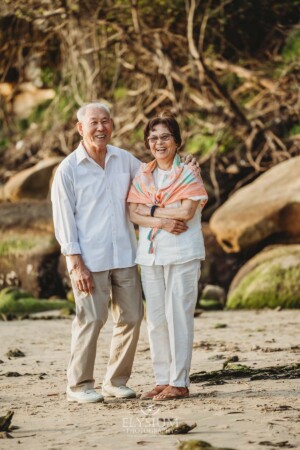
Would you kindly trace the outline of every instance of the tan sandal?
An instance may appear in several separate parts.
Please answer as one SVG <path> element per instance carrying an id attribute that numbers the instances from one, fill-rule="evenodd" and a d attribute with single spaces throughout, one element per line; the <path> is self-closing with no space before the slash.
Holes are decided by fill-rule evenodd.
<path id="1" fill-rule="evenodd" d="M 188 398 L 189 396 L 189 389 L 186 387 L 177 387 L 169 385 L 169 386 L 164 389 L 160 394 L 154 396 L 153 399 L 155 401 L 164 401 L 177 399 Z"/>
<path id="2" fill-rule="evenodd" d="M 141 395 L 140 399 L 144 400 L 147 399 L 151 399 L 165 390 L 168 386 L 169 385 L 156 385 L 152 390 L 148 392 Z"/>

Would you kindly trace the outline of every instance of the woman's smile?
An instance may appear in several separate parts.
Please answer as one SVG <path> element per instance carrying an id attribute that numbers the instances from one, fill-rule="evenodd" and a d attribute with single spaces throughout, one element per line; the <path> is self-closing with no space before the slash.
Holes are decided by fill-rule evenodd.
<path id="1" fill-rule="evenodd" d="M 160 168 L 167 170 L 171 167 L 177 147 L 177 145 L 172 134 L 171 134 L 169 129 L 163 124 L 157 124 L 150 132 L 148 140 L 150 148 L 152 154 L 155 158 Z"/>

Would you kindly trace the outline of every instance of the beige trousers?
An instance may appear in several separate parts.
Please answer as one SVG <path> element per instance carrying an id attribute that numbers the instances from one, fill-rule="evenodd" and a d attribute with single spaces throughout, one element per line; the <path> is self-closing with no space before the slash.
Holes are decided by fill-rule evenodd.
<path id="1" fill-rule="evenodd" d="M 109 358 L 104 384 L 116 386 L 125 385 L 130 377 L 139 334 L 140 326 L 143 316 L 143 308 L 140 279 L 137 266 L 127 268 L 92 273 L 95 287 L 92 294 L 86 294 L 77 290 L 76 286 L 72 282 L 76 305 L 76 316 L 73 322 L 72 327 L 71 356 L 67 372 L 68 378 L 68 386 L 73 390 L 83 390 L 94 386 L 94 366 L 95 362 L 98 336 L 101 329 L 107 320 L 108 316 L 108 305 L 111 296 L 111 308 L 114 325 Z"/>

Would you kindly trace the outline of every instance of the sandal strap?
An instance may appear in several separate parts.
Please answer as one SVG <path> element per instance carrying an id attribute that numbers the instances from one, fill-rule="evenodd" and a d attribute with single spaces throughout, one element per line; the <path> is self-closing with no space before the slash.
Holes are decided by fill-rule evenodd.
<path id="1" fill-rule="evenodd" d="M 141 396 L 142 400 L 144 397 L 145 399 L 154 397 L 155 396 L 160 394 L 165 389 L 169 386 L 167 385 L 157 385 L 150 391 L 146 393 Z"/>

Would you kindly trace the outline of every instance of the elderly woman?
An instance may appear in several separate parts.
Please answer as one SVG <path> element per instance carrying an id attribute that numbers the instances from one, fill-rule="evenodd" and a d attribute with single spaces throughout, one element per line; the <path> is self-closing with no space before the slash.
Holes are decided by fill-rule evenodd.
<path id="1" fill-rule="evenodd" d="M 198 292 L 198 282 L 200 275 L 200 262 L 205 258 L 205 253 L 201 225 L 201 209 L 207 201 L 207 194 L 199 174 L 194 172 L 190 166 L 181 164 L 177 151 L 181 144 L 181 138 L 179 126 L 173 115 L 163 112 L 159 117 L 152 118 L 145 127 L 144 136 L 145 144 L 155 158 L 152 162 L 142 165 L 133 182 L 128 198 L 131 221 L 139 225 L 139 240 L 136 261 L 141 267 L 142 282 L 146 300 L 147 318 L 151 355 L 154 370 L 156 385 L 151 391 L 143 394 L 141 398 L 161 401 L 189 396 L 189 374 L 192 354 L 193 334 L 193 318 Z"/>

